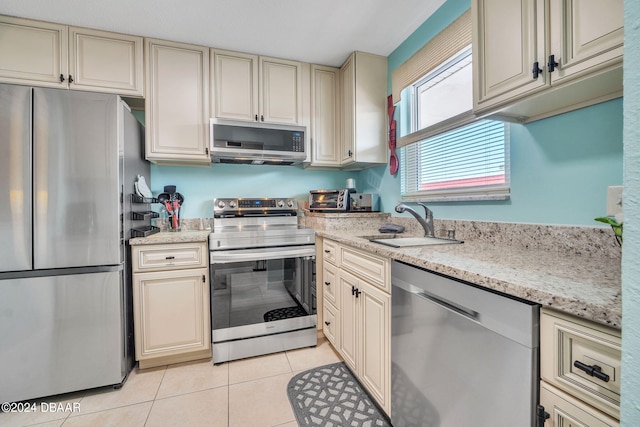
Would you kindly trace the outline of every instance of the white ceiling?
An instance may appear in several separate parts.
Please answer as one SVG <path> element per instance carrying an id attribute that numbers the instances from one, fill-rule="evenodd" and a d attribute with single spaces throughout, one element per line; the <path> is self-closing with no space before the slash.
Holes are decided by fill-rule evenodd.
<path id="1" fill-rule="evenodd" d="M 352 51 L 358 50 L 387 56 L 437 9 L 445 0 L 201 0 L 14 0 L 0 2 L 0 14 L 50 21 L 66 24 L 163 39 L 326 65 L 340 66 Z"/>

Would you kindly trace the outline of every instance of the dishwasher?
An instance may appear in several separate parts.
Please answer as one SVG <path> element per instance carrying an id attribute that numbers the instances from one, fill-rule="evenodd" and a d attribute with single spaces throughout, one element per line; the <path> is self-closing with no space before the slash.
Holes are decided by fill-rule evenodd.
<path id="1" fill-rule="evenodd" d="M 391 355 L 392 365 L 391 420 L 394 427 L 422 426 L 429 427 L 500 427 L 505 426 L 524 427 L 536 425 L 536 408 L 538 400 L 539 360 L 539 305 L 485 289 L 394 260 L 392 264 Z"/>

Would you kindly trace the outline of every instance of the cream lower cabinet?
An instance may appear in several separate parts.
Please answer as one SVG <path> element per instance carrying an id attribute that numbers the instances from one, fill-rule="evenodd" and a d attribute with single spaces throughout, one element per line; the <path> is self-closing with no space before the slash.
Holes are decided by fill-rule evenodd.
<path id="1" fill-rule="evenodd" d="M 142 97 L 144 93 L 143 38 L 140 37 L 24 19 L 0 16 L 0 81 L 10 83 L 103 92 Z"/>
<path id="2" fill-rule="evenodd" d="M 495 112 L 502 116 L 515 118 L 521 121 L 531 121 L 622 96 L 623 18 L 623 0 L 614 0 L 605 2 L 593 0 L 578 1 L 562 0 L 547 1 L 525 0 L 472 0 L 473 36 L 474 112 L 480 115 Z"/>
<path id="3" fill-rule="evenodd" d="M 145 149 L 147 160 L 160 164 L 184 164 L 209 165 L 211 161 L 209 151 L 209 48 L 160 40 L 146 39 L 147 85 L 147 96 L 145 100 L 145 118 L 146 122 Z"/>
<path id="4" fill-rule="evenodd" d="M 132 250 L 133 278 L 134 329 L 136 358 L 141 368 L 145 368 L 211 357 L 210 300 L 206 244 L 194 243 L 134 246 Z"/>
<path id="5" fill-rule="evenodd" d="M 391 306 L 389 260 L 357 249 L 345 246 L 333 241 L 323 239 L 323 275 L 322 279 L 323 297 L 323 332 L 377 403 L 389 414 L 391 389 L 390 380 L 390 312 Z"/>
<path id="6" fill-rule="evenodd" d="M 540 345 L 541 363 L 540 403 L 549 417 L 544 425 L 551 427 L 574 426 L 584 426 L 595 427 L 606 426 L 615 427 L 619 426 L 620 383 L 621 369 L 621 346 L 620 331 L 601 325 L 544 308 L 541 312 L 541 340 Z"/>

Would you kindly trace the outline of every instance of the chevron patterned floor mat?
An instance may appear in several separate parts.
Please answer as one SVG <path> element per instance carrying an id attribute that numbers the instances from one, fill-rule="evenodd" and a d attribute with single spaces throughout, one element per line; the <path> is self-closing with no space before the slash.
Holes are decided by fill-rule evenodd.
<path id="1" fill-rule="evenodd" d="M 309 370 L 296 375 L 290 381 L 287 388 L 288 396 L 300 427 L 310 426 L 339 427 L 349 426 L 356 427 L 366 427 L 370 426 L 391 427 L 390 423 L 376 406 L 343 362 L 339 362 Z"/>

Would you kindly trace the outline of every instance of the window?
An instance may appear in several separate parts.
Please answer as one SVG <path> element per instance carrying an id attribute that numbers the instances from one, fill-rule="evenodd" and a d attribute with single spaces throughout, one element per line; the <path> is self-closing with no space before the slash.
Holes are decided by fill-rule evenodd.
<path id="1" fill-rule="evenodd" d="M 466 46 L 405 90 L 410 94 L 410 101 L 404 104 L 409 110 L 411 134 L 401 137 L 400 162 L 401 190 L 403 201 L 443 201 L 494 200 L 507 199 L 509 195 L 509 141 L 508 128 L 504 123 L 490 120 L 476 120 L 472 113 L 472 75 L 471 46 Z"/>
<path id="2" fill-rule="evenodd" d="M 507 128 L 505 124 L 497 121 L 481 120 L 466 126 L 400 148 L 400 161 L 401 191 L 403 200 L 416 201 L 493 200 L 507 199 L 509 195 L 509 141 Z"/>

